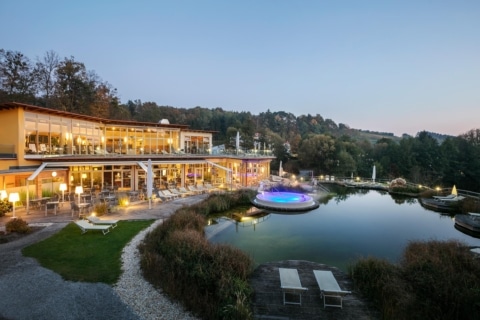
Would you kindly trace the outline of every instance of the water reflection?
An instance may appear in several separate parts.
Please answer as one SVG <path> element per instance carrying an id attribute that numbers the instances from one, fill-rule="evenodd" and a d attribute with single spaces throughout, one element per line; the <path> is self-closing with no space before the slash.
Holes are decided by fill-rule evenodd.
<path id="1" fill-rule="evenodd" d="M 229 243 L 250 254 L 257 263 L 280 260 L 306 260 L 329 264 L 346 270 L 348 265 L 360 257 L 373 256 L 395 262 L 400 259 L 403 250 L 410 240 L 441 240 L 456 239 L 474 247 L 480 245 L 480 240 L 463 233 L 454 228 L 454 223 L 451 217 L 441 215 L 423 208 L 415 198 L 406 198 L 392 197 L 386 192 L 353 189 L 348 187 L 345 192 L 330 198 L 323 199 L 319 208 L 305 213 L 292 215 L 266 211 L 260 216 L 251 215 L 251 220 L 241 221 L 246 214 L 236 215 L 232 213 L 223 218 L 222 223 L 207 227 L 207 233 L 212 234 L 210 241 L 216 243 Z M 212 232 L 217 227 L 223 228 L 218 232 Z"/>

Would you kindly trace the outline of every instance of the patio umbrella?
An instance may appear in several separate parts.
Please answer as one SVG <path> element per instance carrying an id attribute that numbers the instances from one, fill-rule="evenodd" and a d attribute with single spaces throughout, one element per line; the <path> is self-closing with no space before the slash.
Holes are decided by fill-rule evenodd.
<path id="1" fill-rule="evenodd" d="M 282 161 L 280 161 L 279 170 L 279 176 L 282 177 L 283 177 L 283 172 Z"/>
<path id="2" fill-rule="evenodd" d="M 376 167 L 374 164 L 373 168 L 372 177 L 372 181 L 375 182 L 376 176 Z"/>
<path id="3" fill-rule="evenodd" d="M 152 163 L 151 159 L 148 159 L 147 166 L 147 177 L 146 181 L 147 187 L 147 196 L 149 200 L 149 209 L 151 209 L 151 200 L 152 194 L 153 178 L 153 174 Z"/>
<path id="4" fill-rule="evenodd" d="M 239 131 L 237 131 L 236 140 L 236 150 L 237 154 L 238 154 L 240 146 L 240 136 Z"/>
<path id="5" fill-rule="evenodd" d="M 452 189 L 451 195 L 452 194 L 456 196 L 458 195 L 458 193 L 455 184 Z"/>

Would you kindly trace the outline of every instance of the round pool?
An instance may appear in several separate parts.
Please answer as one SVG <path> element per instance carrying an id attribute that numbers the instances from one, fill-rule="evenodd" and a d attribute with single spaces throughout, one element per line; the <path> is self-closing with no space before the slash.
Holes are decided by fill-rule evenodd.
<path id="1" fill-rule="evenodd" d="M 280 211 L 306 211 L 314 209 L 318 207 L 319 203 L 310 196 L 305 194 L 300 193 L 286 192 L 260 192 L 252 201 L 253 205 L 259 208 Z"/>

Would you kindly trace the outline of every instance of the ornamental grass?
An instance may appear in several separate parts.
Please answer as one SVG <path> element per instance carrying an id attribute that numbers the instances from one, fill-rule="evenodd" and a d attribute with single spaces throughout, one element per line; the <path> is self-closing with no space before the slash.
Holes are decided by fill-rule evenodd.
<path id="1" fill-rule="evenodd" d="M 350 271 L 355 287 L 374 303 L 382 313 L 383 319 L 478 319 L 480 312 L 480 259 L 470 252 L 467 246 L 457 241 L 429 241 L 427 242 L 411 242 L 404 251 L 403 258 L 399 265 L 394 265 L 388 262 L 374 258 L 361 259 L 351 267 Z"/>
<path id="2" fill-rule="evenodd" d="M 210 244 L 204 236 L 204 228 L 206 224 L 205 213 L 215 213 L 227 210 L 250 199 L 248 193 L 240 192 L 235 194 L 211 195 L 202 203 L 188 207 L 181 208 L 160 226 L 148 234 L 144 242 L 140 247 L 142 269 L 146 278 L 156 286 L 160 287 L 172 297 L 177 300 L 196 315 L 205 319 L 248 319 L 252 317 L 250 305 L 252 291 L 247 280 L 253 269 L 253 260 L 240 250 L 227 245 Z"/>

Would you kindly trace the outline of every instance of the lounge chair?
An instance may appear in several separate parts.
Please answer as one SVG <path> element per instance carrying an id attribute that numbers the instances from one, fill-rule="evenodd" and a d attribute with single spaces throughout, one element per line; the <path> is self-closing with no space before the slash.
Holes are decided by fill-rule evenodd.
<path id="1" fill-rule="evenodd" d="M 296 304 L 301 305 L 301 299 L 302 293 L 308 289 L 302 286 L 300 280 L 297 269 L 279 268 L 280 280 L 281 284 L 281 288 L 283 292 L 283 301 L 284 305 L 287 304 Z M 287 300 L 287 294 L 292 295 L 298 295 L 298 301 Z"/>
<path id="2" fill-rule="evenodd" d="M 165 194 L 160 190 L 159 189 L 157 193 L 159 198 L 164 201 L 168 201 L 173 199 L 175 197 L 171 196 Z"/>
<path id="3" fill-rule="evenodd" d="M 178 191 L 183 193 L 187 195 L 192 195 L 196 193 L 188 190 L 184 187 L 180 187 L 179 186 Z"/>
<path id="4" fill-rule="evenodd" d="M 199 194 L 203 193 L 203 191 L 198 189 L 194 186 L 188 186 L 188 190 L 191 190 L 189 191 L 196 193 L 194 194 Z"/>
<path id="5" fill-rule="evenodd" d="M 82 234 L 86 233 L 89 230 L 101 230 L 104 235 L 108 233 L 111 226 L 112 225 L 95 225 L 91 224 L 85 220 L 78 220 L 74 223 L 82 230 Z"/>
<path id="6" fill-rule="evenodd" d="M 178 190 L 174 188 L 172 188 L 168 190 L 172 191 L 170 192 L 178 196 L 183 197 L 187 195 L 186 193 L 182 192 L 181 192 Z"/>
<path id="7" fill-rule="evenodd" d="M 324 304 L 324 308 L 327 306 L 338 307 L 343 308 L 343 296 L 352 293 L 349 291 L 345 291 L 341 289 L 332 272 L 323 270 L 314 270 L 313 272 L 320 290 L 320 298 L 323 299 Z"/>
<path id="8" fill-rule="evenodd" d="M 29 146 L 29 151 L 28 153 L 38 154 L 37 153 L 36 144 L 34 144 L 30 143 Z"/>
<path id="9" fill-rule="evenodd" d="M 166 196 L 170 196 L 174 198 L 174 199 L 179 197 L 179 195 L 172 193 L 170 190 L 166 189 L 161 191 L 164 192 L 162 193 Z"/>
<path id="10" fill-rule="evenodd" d="M 116 227 L 119 220 L 107 220 L 99 219 L 98 217 L 94 216 L 87 216 L 88 221 L 95 225 L 109 225 L 113 228 L 112 229 Z"/>

